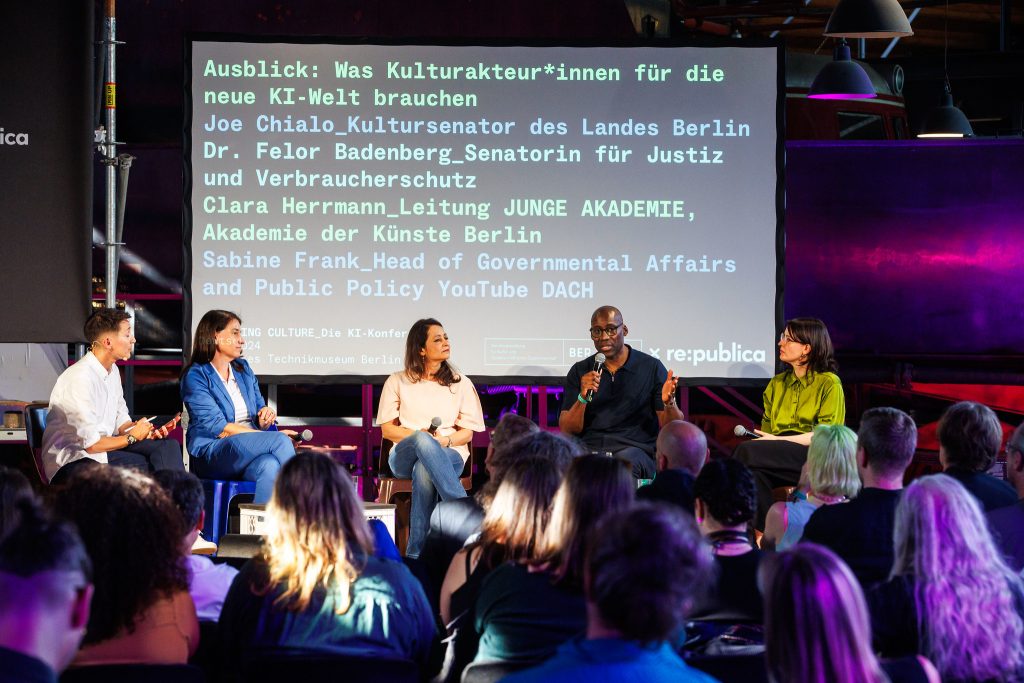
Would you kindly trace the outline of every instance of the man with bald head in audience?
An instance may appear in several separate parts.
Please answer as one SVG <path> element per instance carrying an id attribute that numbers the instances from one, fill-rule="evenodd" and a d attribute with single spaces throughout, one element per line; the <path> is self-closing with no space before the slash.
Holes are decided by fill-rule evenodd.
<path id="1" fill-rule="evenodd" d="M 694 507 L 693 486 L 696 478 L 709 455 L 706 437 L 701 429 L 689 422 L 682 420 L 669 421 L 660 431 L 656 443 L 656 459 L 658 472 L 652 483 L 637 490 L 637 498 L 643 500 L 667 502 L 681 507 L 689 513 L 693 513 Z"/>
<path id="2" fill-rule="evenodd" d="M 669 421 L 684 419 L 676 404 L 675 393 L 677 378 L 656 358 L 624 343 L 629 330 L 620 311 L 612 306 L 601 306 L 591 316 L 589 332 L 597 353 L 573 365 L 567 374 L 559 424 L 561 432 L 576 436 L 593 452 L 609 452 L 632 463 L 634 478 L 650 478 L 656 471 L 654 456 L 658 430 Z M 595 365 L 598 354 L 605 356 L 603 366 L 599 371 Z"/>
<path id="3" fill-rule="evenodd" d="M 57 674 L 64 670 L 75 656 L 85 632 L 93 589 L 90 582 L 91 562 L 73 524 L 52 520 L 32 501 L 23 501 L 20 522 L 0 540 L 0 683 L 31 681 L 35 683 L 57 682 Z"/>
<path id="4" fill-rule="evenodd" d="M 1006 443 L 1006 469 L 1008 482 L 1014 487 L 1019 500 L 1011 505 L 995 509 L 987 513 L 990 529 L 1009 566 L 1016 572 L 1020 572 L 1024 567 L 1024 422 L 1016 428 Z"/>

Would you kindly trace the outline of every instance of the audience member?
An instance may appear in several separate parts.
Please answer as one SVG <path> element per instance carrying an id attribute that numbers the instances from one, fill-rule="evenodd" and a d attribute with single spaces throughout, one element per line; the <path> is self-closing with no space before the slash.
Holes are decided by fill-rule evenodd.
<path id="1" fill-rule="evenodd" d="M 476 604 L 475 627 L 481 639 L 475 661 L 507 661 L 520 662 L 539 661 L 552 655 L 560 644 L 584 630 L 586 618 L 583 595 L 583 571 L 587 538 L 603 516 L 629 507 L 635 499 L 635 484 L 628 462 L 604 455 L 586 455 L 574 460 L 554 500 L 550 521 L 531 563 L 522 560 L 497 567 L 484 578 Z"/>
<path id="2" fill-rule="evenodd" d="M 72 666 L 127 663 L 166 664 L 185 663 L 198 646 L 199 629 L 192 600 L 188 592 L 188 574 L 181 553 L 180 516 L 170 497 L 150 476 L 128 469 L 96 466 L 78 470 L 68 479 L 67 488 L 54 498 L 56 511 L 76 524 L 93 564 L 95 589 L 90 618 L 81 649 Z"/>
<path id="3" fill-rule="evenodd" d="M 695 515 L 700 532 L 712 547 L 717 571 L 716 576 L 709 590 L 699 595 L 693 613 L 695 619 L 705 619 L 761 622 L 763 617 L 761 596 L 757 584 L 757 571 L 763 555 L 751 541 L 750 528 L 757 507 L 757 491 L 753 475 L 747 467 L 734 458 L 709 462 L 697 477 L 694 493 L 696 498 Z"/>
<path id="4" fill-rule="evenodd" d="M 611 513 L 590 536 L 585 573 L 586 611 L 586 634 L 562 644 L 554 656 L 538 667 L 514 674 L 504 679 L 508 683 L 597 683 L 629 681 L 688 683 L 710 682 L 715 679 L 687 666 L 679 657 L 670 644 L 681 629 L 689 603 L 710 572 L 711 558 L 690 517 L 673 506 L 641 503 L 631 508 Z"/>
<path id="5" fill-rule="evenodd" d="M 706 437 L 702 430 L 693 424 L 682 420 L 672 420 L 662 427 L 657 438 L 655 454 L 657 473 L 652 483 L 638 489 L 637 498 L 641 500 L 667 502 L 679 506 L 689 513 L 693 511 L 693 483 L 709 455 Z"/>
<path id="6" fill-rule="evenodd" d="M 28 480 L 20 471 L 10 468 L 0 466 L 0 538 L 4 537 L 8 531 L 18 525 L 23 511 L 21 504 L 24 501 L 34 502 L 36 498 L 35 493 Z"/>
<path id="7" fill-rule="evenodd" d="M 91 564 L 83 544 L 73 526 L 67 522 L 50 520 L 32 500 L 22 499 L 17 502 L 19 523 L 0 538 L 0 683 L 56 683 L 58 674 L 66 668 L 74 656 L 85 632 L 93 589 L 90 583 Z"/>
<path id="8" fill-rule="evenodd" d="M 977 402 L 963 401 L 950 406 L 940 419 L 937 433 L 940 445 L 939 458 L 946 474 L 960 482 L 981 504 L 985 512 L 1014 504 L 1018 498 L 1013 486 L 987 473 L 996 460 L 1002 439 L 1002 427 L 995 413 L 988 407 Z"/>
<path id="9" fill-rule="evenodd" d="M 895 561 L 889 581 L 872 589 L 869 594 L 876 648 L 886 656 L 922 653 L 936 665 L 944 680 L 963 682 L 1016 681 L 1024 679 L 1024 581 L 1004 563 L 990 536 L 979 503 L 960 483 L 946 475 L 932 475 L 915 480 L 905 491 L 896 511 L 895 542 Z"/>
<path id="10" fill-rule="evenodd" d="M 114 363 L 130 358 L 135 340 L 132 333 L 130 316 L 123 311 L 103 307 L 92 313 L 84 324 L 84 335 L 89 345 L 89 352 L 60 375 L 52 390 L 41 450 L 46 475 L 53 484 L 62 484 L 75 468 L 91 461 L 150 471 L 165 469 L 184 470 L 180 448 L 176 442 L 163 439 L 178 420 L 156 429 L 147 419 L 132 421 L 123 396 L 120 374 Z"/>
<path id="11" fill-rule="evenodd" d="M 801 537 L 807 522 L 813 513 L 821 506 L 843 503 L 856 496 L 861 487 L 856 461 L 857 435 L 846 426 L 822 424 L 815 427 L 808 451 L 808 457 L 806 465 L 809 490 L 806 497 L 789 502 L 776 502 L 768 511 L 761 548 L 783 550 L 793 546 Z"/>
<path id="12" fill-rule="evenodd" d="M 1012 434 L 1006 445 L 1006 464 L 1007 478 L 1016 491 L 1019 499 L 1015 504 L 990 511 L 987 516 L 990 529 L 1009 566 L 1015 571 L 1020 572 L 1024 567 L 1024 422 Z"/>
<path id="13" fill-rule="evenodd" d="M 810 516 L 801 539 L 828 547 L 844 560 L 864 587 L 887 578 L 893 563 L 893 530 L 895 511 L 903 486 L 904 473 L 913 458 L 917 442 L 917 428 L 911 416 L 895 408 L 882 407 L 866 410 L 861 419 L 857 442 L 856 461 L 863 487 L 855 499 L 845 504 L 820 507 Z"/>
<path id="14" fill-rule="evenodd" d="M 180 514 L 181 522 L 179 529 L 181 541 L 180 549 L 185 559 L 189 577 L 189 590 L 195 606 L 197 617 L 200 621 L 217 621 L 228 591 L 238 571 L 227 564 L 215 564 L 210 558 L 192 554 L 192 549 L 205 522 L 204 493 L 200 479 L 189 472 L 161 471 L 153 475 L 157 481 L 171 497 Z"/>
<path id="15" fill-rule="evenodd" d="M 539 431 L 538 426 L 530 420 L 513 413 L 507 413 L 499 421 L 492 433 L 485 459 L 485 466 L 489 476 L 488 484 L 476 496 L 438 502 L 430 516 L 430 526 L 418 560 L 426 576 L 426 589 L 433 605 L 437 607 L 440 587 L 453 557 L 471 536 L 479 532 L 485 511 L 509 463 L 513 461 L 518 448 L 511 450 L 511 445 L 520 439 Z M 561 446 L 564 442 L 544 440 L 543 446 Z"/>
<path id="16" fill-rule="evenodd" d="M 244 566 L 233 583 L 224 604 L 219 621 L 227 671 L 241 671 L 264 651 L 351 654 L 409 659 L 422 663 L 427 659 L 436 631 L 424 591 L 403 564 L 373 556 L 373 538 L 349 474 L 328 456 L 302 450 L 282 466 L 266 511 L 268 529 L 262 553 Z"/>
<path id="17" fill-rule="evenodd" d="M 879 662 L 871 648 L 870 622 L 862 590 L 847 566 L 831 550 L 815 544 L 803 543 L 771 557 L 762 564 L 761 579 L 765 596 L 765 639 L 767 667 L 770 679 L 778 682 L 821 683 L 893 683 L 916 681 L 940 682 L 935 667 L 925 658 L 917 657 L 889 662 Z"/>

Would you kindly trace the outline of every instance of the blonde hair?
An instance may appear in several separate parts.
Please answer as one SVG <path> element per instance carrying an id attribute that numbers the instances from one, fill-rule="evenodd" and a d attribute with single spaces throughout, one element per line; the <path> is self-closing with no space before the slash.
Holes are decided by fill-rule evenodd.
<path id="1" fill-rule="evenodd" d="M 887 681 L 871 648 L 871 631 L 867 607 L 860 585 L 844 562 L 830 550 L 812 543 L 801 543 L 791 549 L 766 558 L 760 569 L 760 584 L 764 586 L 766 663 L 771 679 L 779 683 L 879 683 Z"/>
<path id="2" fill-rule="evenodd" d="M 280 585 L 283 589 L 274 604 L 291 611 L 302 611 L 308 606 L 315 591 L 319 588 L 335 593 L 336 613 L 343 614 L 351 604 L 351 588 L 374 548 L 372 535 L 348 473 L 328 456 L 315 453 L 299 453 L 284 464 L 276 480 L 272 497 L 267 506 L 267 532 L 262 556 L 269 568 L 269 590 Z"/>
<path id="3" fill-rule="evenodd" d="M 1024 583 L 1005 563 L 993 542 L 980 506 L 969 492 L 954 478 L 940 474 L 916 479 L 904 492 L 896 510 L 894 534 L 895 560 L 891 576 L 909 575 L 913 578 L 920 644 L 919 650 L 935 664 L 943 679 L 1010 679 L 1024 671 L 1024 653 L 1020 648 L 1024 627 L 1015 603 L 1024 597 Z"/>
<path id="4" fill-rule="evenodd" d="M 811 492 L 833 496 L 840 495 L 853 498 L 860 492 L 861 484 L 856 463 L 857 434 L 843 425 L 819 424 L 814 429 L 808 452 L 808 474 Z"/>

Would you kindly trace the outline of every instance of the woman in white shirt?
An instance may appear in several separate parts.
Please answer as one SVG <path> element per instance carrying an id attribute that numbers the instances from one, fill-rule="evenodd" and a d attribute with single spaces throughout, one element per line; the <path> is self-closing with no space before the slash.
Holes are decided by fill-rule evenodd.
<path id="1" fill-rule="evenodd" d="M 420 319 L 413 325 L 407 337 L 404 370 L 391 375 L 384 384 L 377 415 L 383 438 L 396 444 L 389 454 L 388 464 L 396 477 L 413 479 L 410 535 L 406 556 L 418 557 L 429 528 L 430 516 L 439 496 L 444 500 L 452 500 L 467 495 L 458 478 L 469 455 L 473 433 L 485 430 L 479 396 L 471 381 L 449 364 L 450 344 L 443 327 L 436 319 Z M 434 418 L 440 418 L 440 425 L 430 431 Z"/>

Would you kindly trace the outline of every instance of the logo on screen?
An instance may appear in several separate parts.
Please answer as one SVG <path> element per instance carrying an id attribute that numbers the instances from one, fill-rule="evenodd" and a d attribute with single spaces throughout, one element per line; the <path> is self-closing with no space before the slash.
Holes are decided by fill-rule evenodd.
<path id="1" fill-rule="evenodd" d="M 16 145 L 25 146 L 29 144 L 29 133 L 22 133 L 6 132 L 4 128 L 0 126 L 0 145 L 7 145 L 12 146 Z"/>

